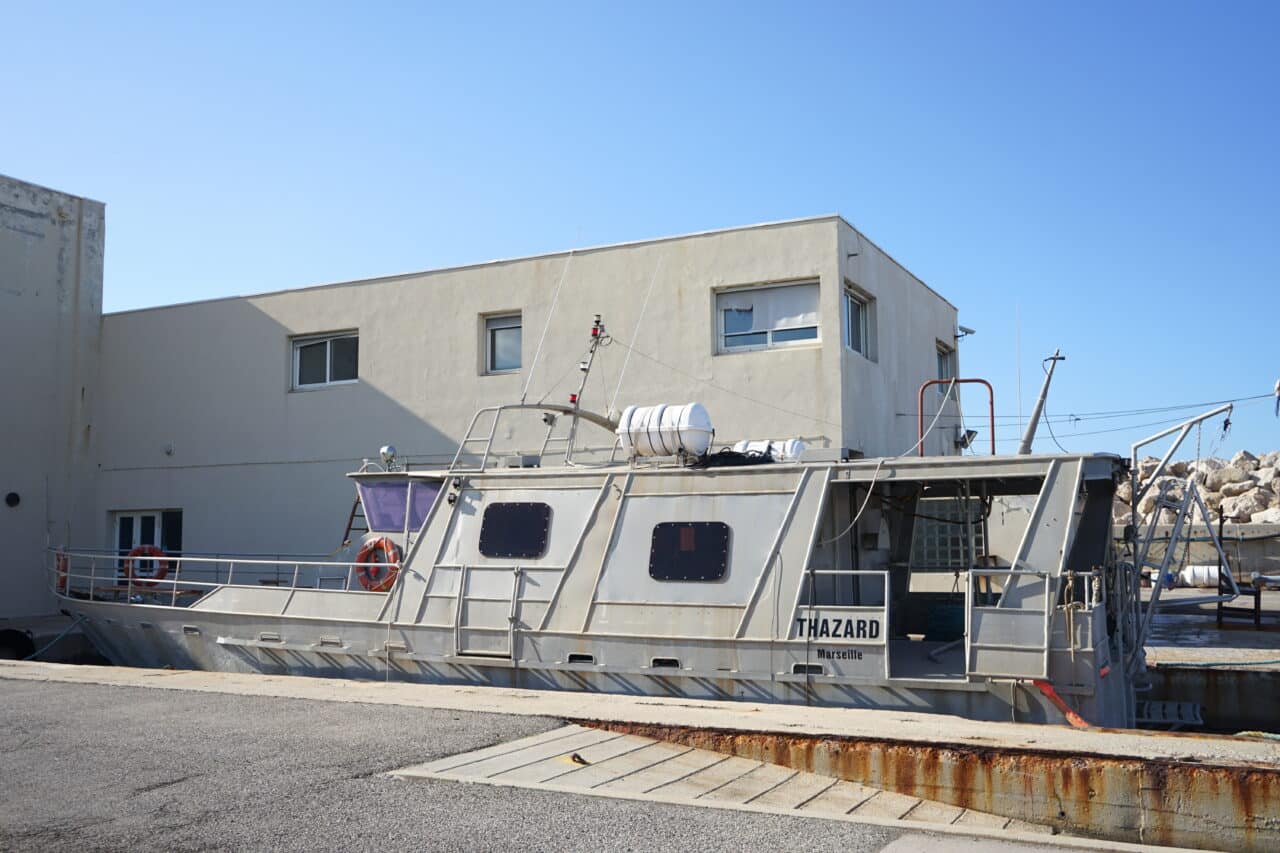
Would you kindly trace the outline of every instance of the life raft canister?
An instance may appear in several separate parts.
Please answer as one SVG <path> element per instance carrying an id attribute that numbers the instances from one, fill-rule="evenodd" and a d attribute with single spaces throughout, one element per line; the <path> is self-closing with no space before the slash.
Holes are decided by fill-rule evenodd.
<path id="1" fill-rule="evenodd" d="M 167 554 L 157 546 L 147 544 L 134 547 L 129 553 L 123 565 L 123 572 L 126 579 L 132 579 L 139 585 L 152 586 L 167 576 L 170 566 Z M 154 563 L 154 568 L 148 575 L 135 575 L 134 570 L 135 563 L 141 562 L 139 558 L 159 558 Z"/>
<path id="2" fill-rule="evenodd" d="M 398 574 L 401 552 L 394 542 L 385 536 L 365 542 L 356 556 L 357 568 L 357 577 L 362 587 L 366 590 L 376 592 L 387 592 L 394 583 Z"/>

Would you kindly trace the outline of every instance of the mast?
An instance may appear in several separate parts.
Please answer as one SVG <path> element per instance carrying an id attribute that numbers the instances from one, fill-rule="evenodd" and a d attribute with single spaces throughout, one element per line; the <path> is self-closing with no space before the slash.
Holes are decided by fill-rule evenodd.
<path id="1" fill-rule="evenodd" d="M 1049 364 L 1043 384 L 1017 451 L 1017 455 L 1027 455 L 1031 453 L 1032 445 L 1040 418 L 1046 401 L 1050 385 L 1057 362 L 1066 359 L 1060 353 L 1060 349 L 1055 349 L 1055 353 L 1046 360 Z"/>

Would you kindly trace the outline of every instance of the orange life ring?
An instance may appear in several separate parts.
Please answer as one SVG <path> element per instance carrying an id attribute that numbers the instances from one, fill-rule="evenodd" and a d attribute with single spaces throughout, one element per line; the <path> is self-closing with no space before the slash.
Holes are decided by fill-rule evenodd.
<path id="1" fill-rule="evenodd" d="M 401 552 L 394 542 L 385 536 L 365 542 L 357 555 L 357 577 L 362 587 L 366 590 L 376 592 L 387 592 L 394 583 L 398 574 Z"/>
<path id="2" fill-rule="evenodd" d="M 123 571 L 126 579 L 132 579 L 139 585 L 152 586 L 167 576 L 171 564 L 168 559 L 158 559 L 153 574 L 142 576 L 134 576 L 134 566 L 136 558 L 167 558 L 168 556 L 165 552 L 155 545 L 138 545 L 130 551 L 123 565 Z"/>
<path id="3" fill-rule="evenodd" d="M 68 555 L 64 552 L 59 551 L 55 553 L 55 570 L 56 574 L 55 589 L 58 593 L 63 593 L 67 590 L 68 564 Z"/>

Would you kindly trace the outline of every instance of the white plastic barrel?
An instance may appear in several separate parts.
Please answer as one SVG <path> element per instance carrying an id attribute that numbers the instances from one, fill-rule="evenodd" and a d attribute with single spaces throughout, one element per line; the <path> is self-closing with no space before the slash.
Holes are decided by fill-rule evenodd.
<path id="1" fill-rule="evenodd" d="M 627 456 L 673 456 L 681 452 L 693 456 L 702 456 L 709 449 L 714 431 L 707 411 L 699 402 L 681 405 L 662 404 L 650 406 L 628 406 L 621 415 L 616 432 Z"/>
<path id="2" fill-rule="evenodd" d="M 745 440 L 735 443 L 732 448 L 735 452 L 744 453 L 769 453 L 775 461 L 782 462 L 798 461 L 806 448 L 806 444 L 801 439 L 788 439 L 786 440 Z"/>
<path id="3" fill-rule="evenodd" d="M 1216 588 L 1219 583 L 1219 571 L 1217 565 L 1188 565 L 1179 572 L 1179 578 L 1181 585 L 1189 587 L 1209 587 Z"/>

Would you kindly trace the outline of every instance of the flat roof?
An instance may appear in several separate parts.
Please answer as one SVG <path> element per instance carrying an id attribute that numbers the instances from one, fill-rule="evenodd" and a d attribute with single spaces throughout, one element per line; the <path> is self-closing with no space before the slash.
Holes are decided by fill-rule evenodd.
<path id="1" fill-rule="evenodd" d="M 520 256 L 357 279 L 347 280 L 273 290 L 193 300 L 104 313 L 104 316 L 120 316 L 135 313 L 250 298 L 258 298 L 332 288 L 372 284 L 508 264 L 648 245 L 735 232 L 809 224 L 829 221 L 842 223 L 945 303 L 958 311 L 956 306 L 919 278 L 850 223 L 840 214 L 821 215 L 760 223 L 606 244 Z"/>

